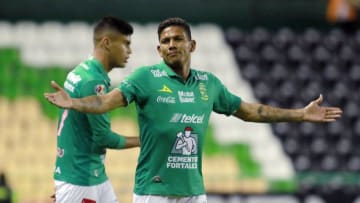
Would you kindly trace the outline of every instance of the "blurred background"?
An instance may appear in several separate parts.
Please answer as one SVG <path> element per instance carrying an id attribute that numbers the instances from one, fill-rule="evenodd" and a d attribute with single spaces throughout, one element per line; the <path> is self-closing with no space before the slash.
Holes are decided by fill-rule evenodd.
<path id="1" fill-rule="evenodd" d="M 13 203 L 51 203 L 50 195 L 54 193 L 52 177 L 56 152 L 56 134 L 57 108 L 48 104 L 43 97 L 44 91 L 53 91 L 49 88 L 51 79 L 63 84 L 67 72 L 92 53 L 92 24 L 105 15 L 114 15 L 130 21 L 135 30 L 132 40 L 132 55 L 126 68 L 112 71 L 110 75 L 113 87 L 119 84 L 124 77 L 139 66 L 157 63 L 161 60 L 156 51 L 157 39 L 157 26 L 164 18 L 179 16 L 191 23 L 193 36 L 197 43 L 197 48 L 192 57 L 192 64 L 194 68 L 210 71 L 216 75 L 235 93 L 247 101 L 259 102 L 287 108 L 302 107 L 323 93 L 324 105 L 339 106 L 345 113 L 339 121 L 327 124 L 299 123 L 253 124 L 243 122 L 233 118 L 213 114 L 206 138 L 203 169 L 209 203 L 360 203 L 360 197 L 360 46 L 360 35 L 357 0 L 188 0 L 176 1 L 162 0 L 150 1 L 144 0 L 118 1 L 114 0 L 98 1 L 93 0 L 81 1 L 14 0 L 1 3 L 0 11 L 0 203 L 7 203 L 6 199 L 11 198 Z M 106 162 L 108 174 L 121 203 L 131 203 L 134 174 L 138 153 L 137 148 L 120 151 L 109 150 Z M 131 136 L 138 136 L 138 130 L 134 106 L 111 112 L 113 130 Z"/>

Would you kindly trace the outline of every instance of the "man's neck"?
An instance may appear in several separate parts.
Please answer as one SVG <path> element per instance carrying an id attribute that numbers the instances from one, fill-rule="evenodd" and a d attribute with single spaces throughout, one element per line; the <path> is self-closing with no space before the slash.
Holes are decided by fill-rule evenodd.
<path id="1" fill-rule="evenodd" d="M 105 71 L 108 73 L 111 71 L 111 68 L 110 68 L 108 59 L 106 58 L 104 53 L 102 52 L 104 51 L 98 50 L 95 49 L 93 53 L 94 58 L 96 58 L 102 65 Z"/>
<path id="2" fill-rule="evenodd" d="M 188 63 L 186 64 L 174 64 L 170 66 L 169 67 L 179 76 L 184 80 L 182 81 L 187 81 L 188 78 L 190 73 L 190 64 Z"/>

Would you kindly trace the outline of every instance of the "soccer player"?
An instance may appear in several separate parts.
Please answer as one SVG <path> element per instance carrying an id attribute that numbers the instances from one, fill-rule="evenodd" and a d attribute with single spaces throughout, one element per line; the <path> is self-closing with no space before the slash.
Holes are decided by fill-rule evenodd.
<path id="1" fill-rule="evenodd" d="M 59 115 L 57 138 L 57 155 L 54 175 L 55 183 L 55 199 L 57 203 L 118 203 L 117 197 L 105 172 L 104 163 L 106 148 L 120 149 L 140 146 L 138 137 L 126 137 L 116 133 L 111 130 L 110 119 L 108 113 L 100 114 L 88 114 L 70 109 L 61 109 Z M 105 94 L 109 91 L 110 83 L 108 72 L 116 67 L 124 67 L 128 59 L 131 52 L 130 45 L 131 40 L 130 37 L 133 32 L 132 26 L 123 20 L 113 17 L 104 17 L 95 25 L 93 35 L 94 48 L 92 56 L 75 67 L 67 76 L 64 86 L 65 90 L 71 97 L 78 98 L 93 95 L 101 96 Z"/>
<path id="2" fill-rule="evenodd" d="M 342 110 L 336 107 L 321 107 L 322 96 L 311 102 L 305 108 L 295 109 L 284 109 L 256 103 L 249 103 L 244 101 L 239 97 L 231 93 L 216 76 L 208 72 L 190 68 L 191 53 L 195 51 L 196 43 L 192 38 L 190 28 L 186 21 L 180 18 L 168 18 L 158 25 L 158 34 L 159 44 L 156 49 L 163 60 L 158 64 L 139 68 L 131 74 L 116 88 L 107 94 L 99 96 L 94 96 L 83 98 L 71 98 L 53 81 L 52 85 L 56 92 L 44 94 L 48 101 L 60 107 L 92 113 L 103 113 L 119 107 L 125 106 L 132 102 L 136 103 L 140 133 L 141 148 L 136 171 L 133 203 L 175 203 L 179 202 L 198 203 L 206 203 L 206 197 L 202 174 L 202 155 L 204 138 L 210 115 L 212 111 L 222 114 L 234 116 L 245 121 L 258 122 L 280 122 L 284 121 L 295 122 L 307 121 L 314 122 L 332 122 L 341 116 Z M 188 148 L 185 153 L 179 148 L 180 144 L 187 142 Z M 192 146 L 196 146 L 197 150 L 191 150 Z M 185 136 L 182 134 L 185 128 Z"/>

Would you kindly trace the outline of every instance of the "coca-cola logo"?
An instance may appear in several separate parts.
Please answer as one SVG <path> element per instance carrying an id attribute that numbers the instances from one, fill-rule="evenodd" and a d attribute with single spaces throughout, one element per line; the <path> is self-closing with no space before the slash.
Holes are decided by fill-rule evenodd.
<path id="1" fill-rule="evenodd" d="M 169 96 L 163 97 L 165 96 L 158 96 L 156 100 L 157 103 L 161 103 L 174 104 L 176 103 L 175 97 Z"/>

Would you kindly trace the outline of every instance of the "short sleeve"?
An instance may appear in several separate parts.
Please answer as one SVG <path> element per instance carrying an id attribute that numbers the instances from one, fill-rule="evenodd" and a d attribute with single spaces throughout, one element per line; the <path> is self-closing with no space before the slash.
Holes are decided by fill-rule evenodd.
<path id="1" fill-rule="evenodd" d="M 214 103 L 213 107 L 213 111 L 218 113 L 228 115 L 228 116 L 233 114 L 237 111 L 240 106 L 241 102 L 241 98 L 240 97 L 235 95 L 229 91 L 217 77 L 213 76 L 214 83 L 213 83 L 215 87 Z"/>
<path id="2" fill-rule="evenodd" d="M 121 91 L 123 95 L 126 99 L 128 104 L 129 104 L 134 101 L 139 104 L 140 104 L 145 101 L 143 100 L 145 99 L 147 94 L 148 94 L 146 86 L 149 84 L 147 74 L 146 67 L 141 67 L 143 68 L 139 68 L 135 71 L 126 77 L 123 82 L 121 82 L 119 86 L 117 88 Z"/>
<path id="3" fill-rule="evenodd" d="M 125 138 L 111 131 L 111 125 L 109 116 L 108 112 L 104 114 L 86 114 L 89 123 L 91 127 L 92 134 L 94 142 L 98 147 L 103 148 L 109 148 L 118 149 L 122 148 L 125 144 Z M 104 94 L 108 92 L 107 86 L 104 81 L 97 80 L 93 80 L 83 84 L 80 90 L 80 97 L 84 97 L 92 95 L 100 95 Z"/>

